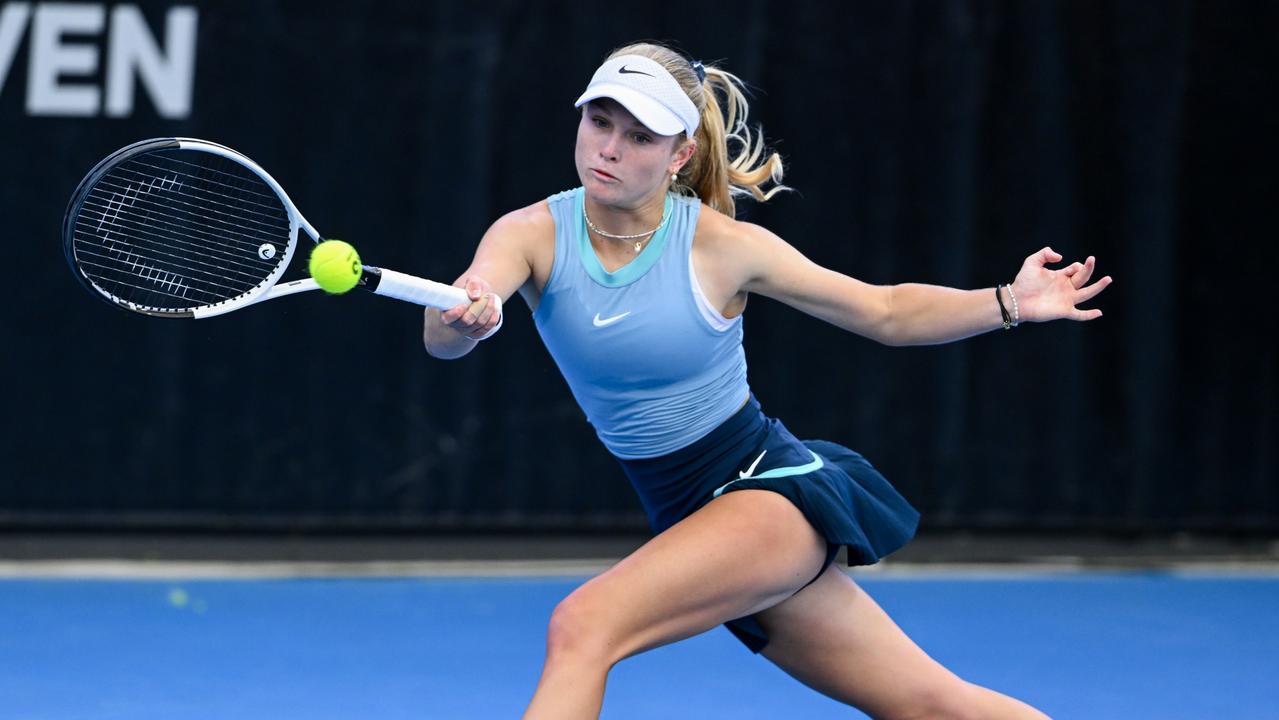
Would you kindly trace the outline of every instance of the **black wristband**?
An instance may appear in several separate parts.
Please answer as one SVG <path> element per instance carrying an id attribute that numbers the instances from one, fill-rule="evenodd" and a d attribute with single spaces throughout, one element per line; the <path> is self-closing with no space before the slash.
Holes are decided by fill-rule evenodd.
<path id="1" fill-rule="evenodd" d="M 996 296 L 1002 317 L 1003 329 L 1008 330 L 1013 327 L 1012 319 L 1005 306 L 1000 293 L 1003 286 L 1001 283 L 996 286 Z"/>

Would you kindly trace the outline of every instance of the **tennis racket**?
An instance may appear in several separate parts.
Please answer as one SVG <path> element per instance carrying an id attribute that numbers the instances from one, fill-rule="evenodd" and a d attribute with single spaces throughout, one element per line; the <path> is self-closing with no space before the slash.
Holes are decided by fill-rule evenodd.
<path id="1" fill-rule="evenodd" d="M 279 184 L 262 168 L 242 154 L 213 142 L 184 138 L 159 138 L 141 141 L 118 150 L 97 164 L 82 180 L 70 200 L 62 228 L 65 255 L 78 279 L 91 293 L 125 309 L 150 316 L 199 319 L 219 315 L 266 300 L 320 288 L 312 278 L 279 283 L 296 252 L 299 228 L 318 244 L 322 237 L 303 217 Z M 372 293 L 443 310 L 470 300 L 463 289 L 389 270 L 364 265 L 359 286 Z"/>

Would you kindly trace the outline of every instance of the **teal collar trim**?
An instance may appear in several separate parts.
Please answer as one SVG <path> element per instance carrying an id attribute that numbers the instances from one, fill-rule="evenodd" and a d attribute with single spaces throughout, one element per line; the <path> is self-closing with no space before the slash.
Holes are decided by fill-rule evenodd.
<path id="1" fill-rule="evenodd" d="M 589 276 L 597 283 L 603 286 L 613 288 L 629 285 L 642 277 L 661 257 L 670 229 L 675 222 L 673 197 L 669 192 L 664 201 L 663 216 L 669 219 L 647 244 L 635 259 L 613 272 L 606 271 L 600 262 L 591 243 L 585 222 L 584 203 L 586 194 L 582 191 L 574 208 L 575 224 L 579 230 L 579 253 L 583 267 Z"/>

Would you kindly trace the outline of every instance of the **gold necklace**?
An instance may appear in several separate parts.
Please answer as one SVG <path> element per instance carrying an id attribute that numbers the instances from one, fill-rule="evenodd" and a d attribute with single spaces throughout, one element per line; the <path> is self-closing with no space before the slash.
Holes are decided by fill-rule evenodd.
<path id="1" fill-rule="evenodd" d="M 628 235 L 613 234 L 602 230 L 593 223 L 586 212 L 585 204 L 583 204 L 583 213 L 586 223 L 591 231 L 602 237 L 617 240 L 634 240 L 634 252 L 638 254 L 641 250 L 644 242 L 643 238 L 650 237 L 659 231 L 666 223 L 669 220 L 670 214 L 666 212 L 657 226 L 652 230 L 646 232 Z"/>

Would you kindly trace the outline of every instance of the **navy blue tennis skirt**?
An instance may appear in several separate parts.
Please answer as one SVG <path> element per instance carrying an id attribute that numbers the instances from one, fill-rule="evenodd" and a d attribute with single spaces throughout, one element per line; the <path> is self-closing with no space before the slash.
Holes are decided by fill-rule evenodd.
<path id="1" fill-rule="evenodd" d="M 839 547 L 847 547 L 849 565 L 870 565 L 906 544 L 914 535 L 920 515 L 863 456 L 835 443 L 818 440 L 797 440 L 779 421 L 765 416 L 753 395 L 739 411 L 706 436 L 687 447 L 662 457 L 619 461 L 635 487 L 654 531 L 660 533 L 724 493 L 746 489 L 761 489 L 779 493 L 791 501 L 827 542 L 828 552 L 823 570 L 832 562 Z M 759 652 L 767 643 L 767 636 L 754 618 L 746 617 L 725 624 L 753 652 Z"/>

